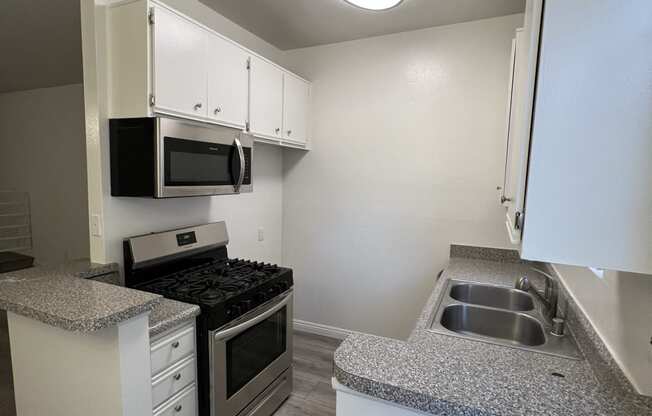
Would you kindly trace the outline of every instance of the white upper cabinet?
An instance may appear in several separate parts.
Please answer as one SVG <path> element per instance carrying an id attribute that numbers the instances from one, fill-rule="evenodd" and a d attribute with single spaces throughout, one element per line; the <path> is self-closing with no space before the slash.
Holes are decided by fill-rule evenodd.
<path id="1" fill-rule="evenodd" d="M 204 29 L 181 16 L 166 8 L 158 6 L 153 9 L 154 26 L 152 39 L 153 45 L 153 85 L 154 105 L 157 110 L 177 114 L 187 114 L 199 117 L 205 117 L 207 113 L 207 76 L 206 43 L 208 34 Z"/>
<path id="2" fill-rule="evenodd" d="M 261 136 L 265 138 L 280 139 L 283 137 L 283 71 L 274 65 L 266 61 L 252 55 L 250 67 L 250 113 L 249 111 L 250 131 L 252 134 Z"/>
<path id="3" fill-rule="evenodd" d="M 218 122 L 240 128 L 245 128 L 247 117 L 248 79 L 247 62 L 249 55 L 245 50 L 229 41 L 211 33 L 207 40 L 207 75 L 208 117 Z"/>
<path id="4" fill-rule="evenodd" d="M 107 7 L 107 78 L 109 93 L 108 111 L 110 118 L 152 117 L 158 115 L 169 115 L 201 122 L 218 124 L 245 130 L 249 121 L 250 133 L 260 141 L 297 148 L 308 149 L 308 112 L 310 84 L 205 26 L 157 1 L 147 0 L 131 0 L 124 2 L 111 2 Z M 287 102 L 287 112 L 284 114 L 284 94 Z M 284 78 L 289 80 L 284 92 Z"/>
<path id="5" fill-rule="evenodd" d="M 522 249 L 522 258 L 642 273 L 652 273 L 652 54 L 649 49 L 652 36 L 652 2 L 648 0 L 586 2 L 577 0 L 547 0 L 544 15 L 528 177 Z"/>
<path id="6" fill-rule="evenodd" d="M 283 139 L 301 143 L 306 143 L 308 136 L 308 123 L 310 100 L 310 85 L 301 79 L 290 74 L 286 73 L 284 77 L 283 90 L 283 98 L 284 102 L 283 109 Z"/>
<path id="7" fill-rule="evenodd" d="M 527 2 L 523 29 L 517 29 L 513 45 L 514 50 L 513 61 L 509 63 L 512 67 L 512 78 L 507 131 L 507 147 L 505 167 L 505 178 L 502 191 L 503 203 L 506 208 L 506 218 L 505 222 L 510 240 L 517 245 L 521 243 L 525 205 L 526 184 L 530 143 L 530 137 L 537 69 L 538 47 L 541 26 L 542 0 L 529 0 Z"/>

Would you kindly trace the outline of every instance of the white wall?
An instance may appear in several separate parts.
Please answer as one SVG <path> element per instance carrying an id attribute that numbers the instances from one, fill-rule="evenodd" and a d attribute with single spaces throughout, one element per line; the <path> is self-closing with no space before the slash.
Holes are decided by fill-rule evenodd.
<path id="1" fill-rule="evenodd" d="M 502 183 L 505 139 L 504 130 L 509 55 L 515 28 L 522 24 L 522 14 L 291 51 L 286 58 L 289 66 L 313 81 L 313 150 L 308 153 L 285 153 L 284 161 L 283 264 L 294 268 L 296 285 L 295 310 L 297 319 L 386 336 L 407 337 L 433 285 L 435 275 L 446 263 L 451 242 L 503 247 L 508 245 L 504 224 L 504 209 L 498 205 L 496 186 Z"/>
<path id="2" fill-rule="evenodd" d="M 45 264 L 56 264 L 72 259 L 87 258 L 89 254 L 88 218 L 86 175 L 86 159 L 84 141 L 84 121 L 83 88 L 80 83 L 64 86 L 0 94 L 0 188 L 9 188 L 30 193 L 33 242 L 33 253 L 38 263 Z"/>
<path id="3" fill-rule="evenodd" d="M 615 359 L 632 383 L 641 394 L 652 395 L 652 347 L 650 343 L 652 335 L 650 324 L 652 320 L 652 276 L 624 272 L 606 271 L 603 279 L 599 278 L 587 268 L 561 265 L 555 265 L 558 274 L 576 302 L 587 316 Z"/>

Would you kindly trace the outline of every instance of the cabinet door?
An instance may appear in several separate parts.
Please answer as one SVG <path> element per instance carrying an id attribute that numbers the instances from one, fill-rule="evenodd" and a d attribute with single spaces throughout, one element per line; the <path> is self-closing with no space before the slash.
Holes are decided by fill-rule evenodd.
<path id="1" fill-rule="evenodd" d="M 652 273 L 652 55 L 649 51 L 652 37 L 652 3 L 648 0 L 586 2 L 577 0 L 546 0 L 528 181 L 522 255 L 526 259 L 644 273 Z"/>
<path id="2" fill-rule="evenodd" d="M 169 112 L 198 117 L 205 117 L 207 113 L 206 90 L 206 64 L 205 59 L 206 51 L 205 44 L 208 33 L 190 21 L 161 6 L 156 6 L 154 12 L 153 47 L 153 90 L 155 98 L 155 109 L 164 112 Z"/>
<path id="3" fill-rule="evenodd" d="M 250 130 L 252 134 L 264 137 L 278 139 L 282 138 L 283 121 L 282 117 L 283 111 L 283 72 L 275 66 L 257 57 L 251 56 L 250 81 Z"/>
<path id="4" fill-rule="evenodd" d="M 248 81 L 247 61 L 249 55 L 240 47 L 214 34 L 209 34 L 207 42 L 207 53 L 208 109 L 208 117 L 218 122 L 235 127 L 245 128 L 247 115 Z"/>
<path id="5" fill-rule="evenodd" d="M 504 193 L 509 200 L 506 206 L 506 225 L 511 242 L 518 245 L 522 239 L 523 219 L 528 169 L 532 115 L 534 98 L 538 52 L 538 44 L 541 24 L 542 0 L 529 0 L 527 4 L 523 29 L 516 30 L 514 73 L 512 101 L 510 120 L 509 143 L 508 156 L 506 169 L 507 173 Z"/>
<path id="6" fill-rule="evenodd" d="M 284 105 L 283 138 L 287 140 L 304 143 L 308 140 L 308 122 L 310 98 L 310 84 L 290 74 L 286 73 L 284 76 Z"/>
<path id="7" fill-rule="evenodd" d="M 509 69 L 508 90 L 506 112 L 505 137 L 506 138 L 505 147 L 505 155 L 504 168 L 503 183 L 498 188 L 500 191 L 500 201 L 503 206 L 507 206 L 511 202 L 511 198 L 507 196 L 507 187 L 509 172 L 510 156 L 510 134 L 513 112 L 514 95 L 515 91 L 514 86 L 514 82 L 516 43 L 516 37 L 512 41 L 512 45 L 509 63 Z"/>

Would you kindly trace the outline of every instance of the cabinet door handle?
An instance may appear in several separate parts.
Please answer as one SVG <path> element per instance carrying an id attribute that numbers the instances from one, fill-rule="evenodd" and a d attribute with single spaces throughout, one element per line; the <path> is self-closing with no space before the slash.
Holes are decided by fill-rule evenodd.
<path id="1" fill-rule="evenodd" d="M 174 407 L 175 412 L 180 412 L 182 409 L 183 408 L 181 404 L 179 404 Z"/>
<path id="2" fill-rule="evenodd" d="M 215 108 L 214 113 L 216 115 L 222 111 L 221 106 L 220 108 L 219 106 Z"/>
<path id="3" fill-rule="evenodd" d="M 171 344 L 172 348 L 176 349 L 177 348 L 180 346 L 180 342 L 178 341 L 176 341 Z"/>
<path id="4" fill-rule="evenodd" d="M 202 108 L 202 103 L 198 103 L 194 105 L 194 107 L 195 111 L 196 111 Z"/>
<path id="5" fill-rule="evenodd" d="M 173 376 L 174 380 L 178 381 L 179 380 L 181 379 L 181 375 L 182 374 L 178 373 Z"/>

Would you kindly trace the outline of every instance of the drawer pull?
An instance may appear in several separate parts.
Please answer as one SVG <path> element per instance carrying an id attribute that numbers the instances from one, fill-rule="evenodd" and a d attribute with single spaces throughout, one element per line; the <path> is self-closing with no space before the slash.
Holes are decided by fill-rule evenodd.
<path id="1" fill-rule="evenodd" d="M 176 348 L 175 349 L 179 347 L 180 346 L 180 342 L 178 341 L 176 341 L 171 344 L 172 348 Z"/>
<path id="2" fill-rule="evenodd" d="M 174 380 L 178 381 L 179 380 L 181 379 L 181 375 L 182 374 L 178 373 L 173 376 Z"/>
<path id="3" fill-rule="evenodd" d="M 182 409 L 183 408 L 181 404 L 179 404 L 174 407 L 175 412 L 180 412 Z"/>

